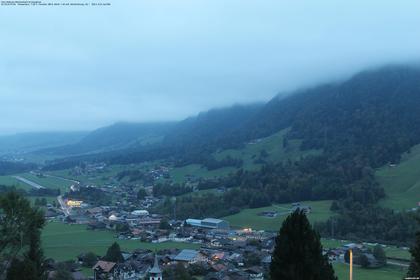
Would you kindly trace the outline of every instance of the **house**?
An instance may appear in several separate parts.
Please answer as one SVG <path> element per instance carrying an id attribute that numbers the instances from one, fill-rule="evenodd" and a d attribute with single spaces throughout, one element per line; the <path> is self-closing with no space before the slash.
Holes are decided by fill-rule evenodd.
<path id="1" fill-rule="evenodd" d="M 245 269 L 245 272 L 249 274 L 249 278 L 247 279 L 254 280 L 264 280 L 264 275 L 262 269 L 259 267 L 253 266 L 255 267 L 252 267 Z"/>
<path id="2" fill-rule="evenodd" d="M 307 214 L 311 213 L 312 209 L 311 210 L 311 206 L 305 205 L 301 205 L 298 203 L 293 203 L 292 206 L 291 211 L 293 212 L 297 210 L 303 211 L 303 213 Z"/>
<path id="3" fill-rule="evenodd" d="M 117 264 L 113 262 L 102 261 L 98 261 L 92 269 L 93 269 L 94 273 L 94 280 L 100 280 L 104 279 L 111 280 L 118 279 L 116 278 L 117 274 Z"/>
<path id="4" fill-rule="evenodd" d="M 102 208 L 100 207 L 93 207 L 95 208 L 91 208 L 86 210 L 86 214 L 90 216 L 94 216 L 98 214 L 101 214 L 102 212 Z"/>
<path id="5" fill-rule="evenodd" d="M 118 279 L 132 280 L 136 280 L 145 278 L 150 269 L 150 265 L 143 263 L 139 261 L 131 260 L 130 260 L 117 265 L 116 274 Z"/>

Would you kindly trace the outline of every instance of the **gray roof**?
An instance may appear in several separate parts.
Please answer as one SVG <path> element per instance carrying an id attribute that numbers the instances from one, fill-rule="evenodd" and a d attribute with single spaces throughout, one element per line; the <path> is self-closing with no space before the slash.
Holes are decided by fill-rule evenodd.
<path id="1" fill-rule="evenodd" d="M 177 256 L 175 256 L 174 260 L 179 261 L 190 261 L 194 259 L 198 254 L 198 251 L 194 250 L 187 249 L 183 249 Z"/>
<path id="2" fill-rule="evenodd" d="M 219 223 L 224 222 L 223 220 L 212 218 L 204 218 L 206 219 L 202 220 L 203 222 L 214 223 Z"/>

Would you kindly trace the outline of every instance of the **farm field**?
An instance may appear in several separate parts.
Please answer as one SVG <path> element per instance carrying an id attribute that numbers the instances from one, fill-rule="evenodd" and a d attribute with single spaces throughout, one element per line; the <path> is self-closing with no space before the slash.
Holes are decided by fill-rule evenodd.
<path id="1" fill-rule="evenodd" d="M 114 178 L 119 172 L 127 170 L 146 170 L 159 163 L 159 162 L 155 161 L 153 162 L 149 162 L 140 164 L 120 165 L 112 165 L 106 166 L 102 171 L 96 171 L 91 174 L 85 175 L 74 175 L 70 174 L 71 169 L 65 169 L 47 172 L 46 174 L 65 178 L 73 180 L 77 180 L 87 184 L 102 185 L 115 183 Z"/>
<path id="2" fill-rule="evenodd" d="M 410 209 L 417 206 L 417 204 L 420 200 L 420 145 L 417 145 L 412 148 L 410 153 L 405 153 L 402 157 L 401 163 L 393 167 L 389 166 L 384 166 L 376 171 L 376 176 L 380 184 L 384 189 L 387 197 L 379 202 L 381 206 L 399 210 L 406 209 Z"/>
<path id="3" fill-rule="evenodd" d="M 61 193 L 63 193 L 68 190 L 68 189 L 73 183 L 69 181 L 58 178 L 52 177 L 39 177 L 33 174 L 29 173 L 23 173 L 25 174 L 20 174 L 18 175 L 26 179 L 34 182 L 38 184 L 47 188 L 58 189 L 60 189 Z"/>
<path id="4" fill-rule="evenodd" d="M 406 274 L 406 270 L 396 266 L 388 266 L 390 265 L 384 267 L 375 269 L 366 269 L 358 267 L 354 267 L 353 274 L 353 280 L 399 280 L 403 279 L 404 275 Z M 336 275 L 339 280 L 349 280 L 349 266 L 345 264 L 341 263 L 336 263 L 333 265 Z"/>
<path id="5" fill-rule="evenodd" d="M 275 205 L 267 207 L 251 209 L 245 209 L 238 213 L 223 218 L 229 222 L 232 228 L 250 228 L 260 230 L 267 230 L 278 231 L 282 223 L 288 214 L 288 208 L 289 210 L 292 204 L 283 204 Z M 312 210 L 308 217 L 311 222 L 321 221 L 325 221 L 334 213 L 330 211 L 331 202 L 333 202 L 329 200 L 323 201 L 307 201 L 301 202 L 302 205 L 306 205 L 311 206 Z M 264 211 L 278 211 L 280 214 L 273 218 L 258 216 L 257 214 Z"/>
<path id="6" fill-rule="evenodd" d="M 81 253 L 91 251 L 99 255 L 104 255 L 108 247 L 115 241 L 117 241 L 123 250 L 130 251 L 139 248 L 152 249 L 175 248 L 197 248 L 198 246 L 194 244 L 168 242 L 159 244 L 147 243 L 141 242 L 137 240 L 119 240 L 115 238 L 113 233 L 108 231 L 95 231 L 87 230 L 85 225 L 72 225 L 55 222 L 50 222 L 44 227 L 42 234 L 42 248 L 43 246 L 45 256 L 53 258 L 59 261 L 74 259 Z"/>

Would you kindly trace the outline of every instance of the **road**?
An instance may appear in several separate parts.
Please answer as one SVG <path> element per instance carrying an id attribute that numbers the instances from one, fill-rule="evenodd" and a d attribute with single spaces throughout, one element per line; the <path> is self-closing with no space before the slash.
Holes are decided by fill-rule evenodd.
<path id="1" fill-rule="evenodd" d="M 408 265 L 410 264 L 406 263 L 395 261 L 391 260 L 393 261 L 387 260 L 387 264 L 392 265 L 403 267 L 407 268 L 410 266 Z"/>
<path id="2" fill-rule="evenodd" d="M 63 212 L 66 217 L 70 215 L 70 206 L 69 208 L 63 200 L 61 195 L 57 197 L 57 199 Z"/>
<path id="3" fill-rule="evenodd" d="M 12 176 L 15 178 L 20 181 L 25 183 L 37 189 L 45 189 L 46 187 L 40 185 L 34 182 L 20 176 Z M 70 215 L 70 210 L 69 208 L 63 200 L 61 195 L 57 197 L 57 201 L 58 201 L 62 210 L 66 217 Z M 68 181 L 72 181 L 74 180 L 70 180 Z M 78 181 L 73 181 L 76 182 Z"/>
<path id="4" fill-rule="evenodd" d="M 12 176 L 16 179 L 37 189 L 45 189 L 45 187 L 38 184 L 34 182 L 20 176 Z"/>

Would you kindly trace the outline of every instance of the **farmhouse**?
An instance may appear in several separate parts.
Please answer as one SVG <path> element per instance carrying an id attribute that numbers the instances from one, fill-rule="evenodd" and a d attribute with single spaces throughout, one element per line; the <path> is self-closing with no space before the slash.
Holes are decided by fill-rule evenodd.
<path id="1" fill-rule="evenodd" d="M 102 261 L 98 261 L 93 268 L 94 274 L 94 280 L 110 279 L 111 280 L 115 279 L 117 273 L 116 268 L 116 263 L 112 262 Z"/>

